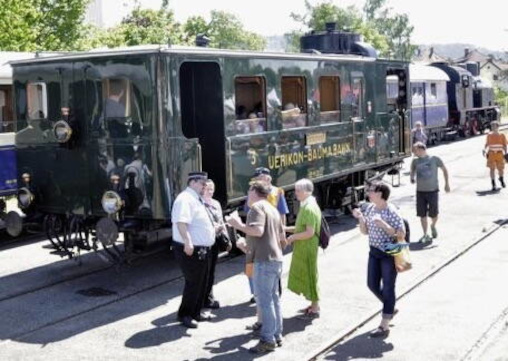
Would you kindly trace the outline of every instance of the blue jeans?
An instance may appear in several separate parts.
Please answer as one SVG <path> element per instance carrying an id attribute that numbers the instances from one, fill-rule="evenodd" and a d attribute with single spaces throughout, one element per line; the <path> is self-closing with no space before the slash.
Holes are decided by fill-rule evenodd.
<path id="1" fill-rule="evenodd" d="M 274 261 L 254 262 L 254 287 L 257 305 L 261 313 L 262 324 L 261 333 L 261 341 L 274 343 L 277 339 L 281 339 L 282 335 L 282 318 L 280 302 L 279 285 L 282 273 L 282 262 Z"/>
<path id="2" fill-rule="evenodd" d="M 383 304 L 383 318 L 392 318 L 394 311 L 396 299 L 395 292 L 395 286 L 397 274 L 395 267 L 393 256 L 385 253 L 374 247 L 370 247 L 368 266 L 368 274 L 367 281 L 368 287 Z"/>

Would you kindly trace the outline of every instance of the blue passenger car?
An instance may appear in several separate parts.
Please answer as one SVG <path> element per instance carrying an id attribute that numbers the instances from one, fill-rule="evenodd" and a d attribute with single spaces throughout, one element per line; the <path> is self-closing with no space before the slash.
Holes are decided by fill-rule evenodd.
<path id="1" fill-rule="evenodd" d="M 412 110 L 411 117 L 413 126 L 418 121 L 424 125 L 430 140 L 440 140 L 443 136 L 443 131 L 448 125 L 448 99 L 446 86 L 449 78 L 445 72 L 435 67 L 414 64 L 410 66 Z"/>
<path id="2" fill-rule="evenodd" d="M 16 159 L 14 140 L 14 133 L 0 133 L 0 197 L 9 196 L 15 194 L 17 190 L 17 182 Z"/>

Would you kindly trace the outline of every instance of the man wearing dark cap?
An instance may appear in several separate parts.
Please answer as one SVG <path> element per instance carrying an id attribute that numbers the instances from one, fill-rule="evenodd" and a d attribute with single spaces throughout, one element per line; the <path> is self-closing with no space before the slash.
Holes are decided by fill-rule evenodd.
<path id="1" fill-rule="evenodd" d="M 279 212 L 281 216 L 285 225 L 286 220 L 286 216 L 289 212 L 288 206 L 285 197 L 283 189 L 272 185 L 272 178 L 269 169 L 264 167 L 259 167 L 255 169 L 254 178 L 261 181 L 266 182 L 269 186 L 270 192 L 266 200 L 273 205 Z"/>
<path id="2" fill-rule="evenodd" d="M 178 320 L 187 328 L 197 328 L 197 321 L 204 321 L 210 319 L 200 314 L 204 304 L 208 274 L 211 263 L 211 247 L 215 241 L 215 231 L 214 226 L 207 212 L 201 197 L 204 191 L 207 179 L 207 172 L 191 172 L 188 176 L 187 188 L 177 196 L 172 209 L 172 222 L 173 246 L 175 257 L 181 268 L 185 279 L 185 283 L 180 307 L 178 311 Z"/>

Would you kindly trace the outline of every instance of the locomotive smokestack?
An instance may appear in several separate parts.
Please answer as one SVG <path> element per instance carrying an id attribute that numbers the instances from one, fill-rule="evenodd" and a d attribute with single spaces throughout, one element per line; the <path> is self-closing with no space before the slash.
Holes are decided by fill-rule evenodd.
<path id="1" fill-rule="evenodd" d="M 470 49 L 468 48 L 464 48 L 464 56 L 467 57 L 468 57 L 470 53 Z"/>

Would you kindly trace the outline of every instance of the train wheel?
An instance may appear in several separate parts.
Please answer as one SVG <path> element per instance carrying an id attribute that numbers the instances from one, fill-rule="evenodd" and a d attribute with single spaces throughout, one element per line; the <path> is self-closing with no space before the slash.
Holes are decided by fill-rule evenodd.
<path id="1" fill-rule="evenodd" d="M 471 127 L 469 119 L 468 121 L 467 119 L 465 123 L 459 130 L 459 135 L 464 138 L 466 138 L 470 137 L 471 133 Z"/>

